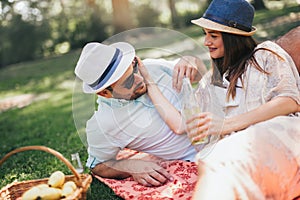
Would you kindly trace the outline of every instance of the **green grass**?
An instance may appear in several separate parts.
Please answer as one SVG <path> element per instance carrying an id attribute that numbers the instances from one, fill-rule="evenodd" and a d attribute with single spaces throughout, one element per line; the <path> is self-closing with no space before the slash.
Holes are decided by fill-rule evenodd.
<path id="1" fill-rule="evenodd" d="M 17 64 L 0 69 L 0 100 L 12 96 L 24 94 L 31 94 L 36 96 L 37 100 L 25 107 L 21 108 L 13 108 L 0 113 L 0 156 L 1 158 L 10 151 L 18 147 L 32 145 L 43 145 L 55 149 L 69 159 L 71 153 L 75 152 L 79 152 L 84 163 L 87 157 L 86 148 L 81 141 L 78 135 L 74 122 L 72 112 L 72 102 L 73 86 L 75 77 L 73 71 L 80 52 L 76 51 L 59 57 L 52 58 Z M 54 170 L 61 170 L 67 174 L 72 174 L 65 165 L 53 156 L 47 153 L 38 151 L 29 151 L 17 154 L 8 159 L 0 168 L 0 188 L 14 181 L 28 180 L 48 177 Z M 254 25 L 261 28 L 258 32 L 258 39 L 272 39 L 276 38 L 292 28 L 300 25 L 299 21 L 294 21 L 290 23 L 284 23 L 277 26 L 268 26 L 268 24 L 279 17 L 290 16 L 290 13 L 300 13 L 299 7 L 295 6 L 281 10 L 277 10 L 261 11 L 257 12 Z M 92 181 L 91 188 L 88 193 L 88 199 L 120 199 L 108 187 L 96 180 Z M 202 31 L 195 25 L 180 31 L 193 38 L 197 38 Z M 88 169 L 85 169 L 85 173 L 89 173 Z"/>
<path id="2" fill-rule="evenodd" d="M 14 108 L 0 113 L 0 137 L 2 138 L 0 142 L 0 158 L 10 151 L 18 147 L 33 145 L 43 145 L 52 148 L 61 153 L 69 160 L 72 152 L 79 152 L 84 163 L 87 157 L 86 148 L 83 144 L 78 136 L 74 123 L 72 113 L 72 97 L 74 78 L 73 70 L 79 55 L 78 51 L 71 53 L 60 57 L 13 65 L 0 70 L 0 99 L 13 95 L 26 94 L 40 95 L 46 94 L 47 98 L 36 101 L 24 108 Z M 49 177 L 52 172 L 56 170 L 61 170 L 66 174 L 71 174 L 71 171 L 59 160 L 54 156 L 48 153 L 40 151 L 25 151 L 12 156 L 0 167 L 0 188 L 14 181 L 29 180 Z M 120 199 L 105 185 L 96 180 L 93 180 L 90 191 L 88 193 L 88 199 Z M 86 168 L 84 173 L 90 173 Z"/>

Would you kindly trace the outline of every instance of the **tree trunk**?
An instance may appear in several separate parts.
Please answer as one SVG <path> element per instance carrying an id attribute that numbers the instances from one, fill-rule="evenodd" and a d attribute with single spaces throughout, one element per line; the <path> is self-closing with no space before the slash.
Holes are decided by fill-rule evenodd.
<path id="1" fill-rule="evenodd" d="M 168 1 L 169 3 L 169 7 L 171 14 L 171 23 L 173 28 L 179 28 L 180 26 L 179 22 L 178 24 L 177 16 L 178 18 L 176 9 L 175 5 L 175 1 L 174 0 L 170 0 Z"/>
<path id="2" fill-rule="evenodd" d="M 263 0 L 255 0 L 253 1 L 253 5 L 256 11 L 257 10 L 267 9 L 265 5 Z"/>
<path id="3" fill-rule="evenodd" d="M 112 0 L 113 15 L 114 25 L 114 32 L 116 33 L 127 30 L 131 28 L 132 28 L 132 20 L 130 14 L 131 13 L 129 9 L 129 1 L 127 0 Z"/>

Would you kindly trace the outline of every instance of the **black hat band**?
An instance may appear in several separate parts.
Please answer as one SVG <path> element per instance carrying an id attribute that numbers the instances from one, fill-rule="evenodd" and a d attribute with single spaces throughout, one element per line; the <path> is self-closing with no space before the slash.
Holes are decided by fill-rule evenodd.
<path id="1" fill-rule="evenodd" d="M 237 21 L 223 19 L 219 17 L 209 14 L 204 13 L 203 18 L 214 21 L 215 22 L 220 23 L 227 26 L 234 28 L 236 28 L 243 31 L 250 32 L 251 30 L 251 28 L 247 27 L 236 22 Z"/>

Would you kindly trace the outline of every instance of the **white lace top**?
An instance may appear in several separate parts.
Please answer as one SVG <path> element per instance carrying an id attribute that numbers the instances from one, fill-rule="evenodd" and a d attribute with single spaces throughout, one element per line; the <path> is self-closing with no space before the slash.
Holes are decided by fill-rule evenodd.
<path id="1" fill-rule="evenodd" d="M 244 87 L 242 89 L 242 83 L 238 80 L 236 91 L 236 97 L 227 102 L 226 99 L 227 88 L 218 87 L 211 84 L 210 83 L 212 72 L 208 72 L 201 80 L 197 92 L 200 95 L 199 99 L 203 99 L 202 105 L 204 110 L 208 110 L 214 112 L 214 113 L 224 117 L 229 117 L 250 111 L 271 100 L 274 98 L 281 96 L 287 96 L 292 98 L 300 105 L 300 78 L 296 67 L 291 57 L 280 47 L 275 42 L 267 41 L 258 45 L 257 48 L 266 48 L 275 52 L 283 58 L 282 59 L 273 53 L 262 49 L 257 51 L 254 55 L 260 67 L 271 74 L 265 74 L 257 70 L 252 64 L 248 64 L 246 72 L 243 76 Z M 228 86 L 229 82 L 223 77 L 223 85 Z M 200 97 L 206 96 L 204 99 Z"/>

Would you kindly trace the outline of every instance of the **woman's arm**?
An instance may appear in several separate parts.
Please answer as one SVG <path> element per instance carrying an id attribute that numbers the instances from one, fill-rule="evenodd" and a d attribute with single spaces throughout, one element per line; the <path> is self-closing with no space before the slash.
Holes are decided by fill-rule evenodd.
<path id="1" fill-rule="evenodd" d="M 225 135 L 229 134 L 233 132 L 242 130 L 254 124 L 268 120 L 277 116 L 281 116 L 286 115 L 297 112 L 299 110 L 299 106 L 295 100 L 289 97 L 277 97 L 272 100 L 266 103 L 251 111 L 226 119 L 222 119 L 208 112 L 200 113 L 187 121 L 187 128 L 195 141 L 199 140 L 208 135 Z"/>
<path id="2" fill-rule="evenodd" d="M 157 85 L 154 83 L 152 79 L 141 60 L 138 58 L 139 69 L 144 79 L 147 86 L 147 92 L 151 100 L 155 106 L 161 117 L 174 133 L 178 134 L 182 134 L 186 131 L 185 130 L 182 117 L 180 113 L 165 97 L 161 92 Z"/>
<path id="3" fill-rule="evenodd" d="M 289 97 L 277 97 L 272 100 L 268 102 L 249 112 L 245 113 L 226 119 L 225 118 L 224 127 L 222 133 L 223 134 L 228 134 L 234 131 L 238 131 L 246 128 L 254 124 L 271 119 L 272 118 L 278 116 L 286 115 L 297 112 L 299 108 L 299 106 L 296 101 Z"/>

